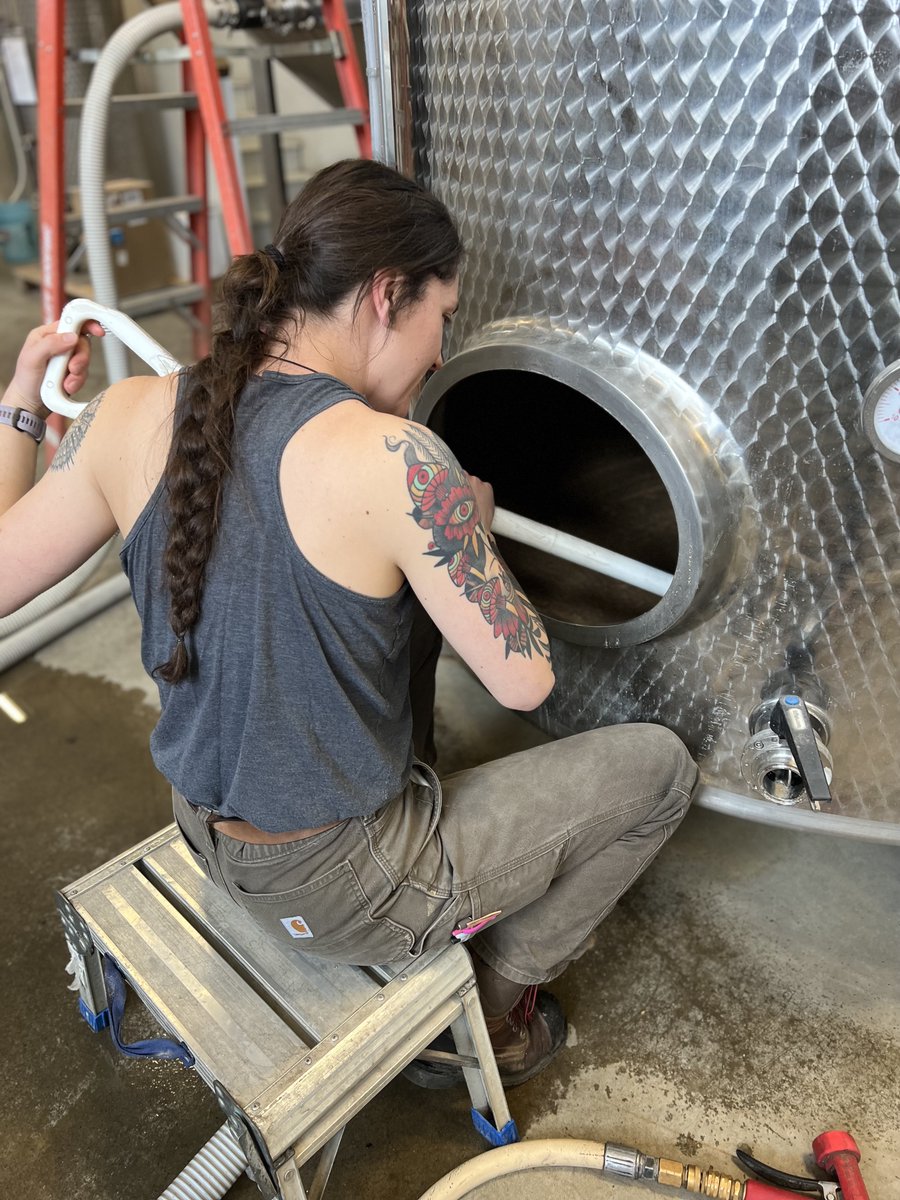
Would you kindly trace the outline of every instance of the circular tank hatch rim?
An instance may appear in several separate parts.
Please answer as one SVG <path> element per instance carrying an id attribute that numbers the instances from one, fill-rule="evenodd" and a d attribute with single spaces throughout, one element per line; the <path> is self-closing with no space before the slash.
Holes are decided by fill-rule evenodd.
<path id="1" fill-rule="evenodd" d="M 499 370 L 522 371 L 540 375 L 578 391 L 618 421 L 635 439 L 660 476 L 674 510 L 679 544 L 673 582 L 665 594 L 645 613 L 616 625 L 580 625 L 545 616 L 549 631 L 570 643 L 616 647 L 644 643 L 669 631 L 689 617 L 700 615 L 718 592 L 729 564 L 734 565 L 738 550 L 746 550 L 749 539 L 737 535 L 746 484 L 739 455 L 723 426 L 701 399 L 669 369 L 637 350 L 587 342 L 576 335 L 523 320 L 489 325 L 470 338 L 427 383 L 414 410 L 414 418 L 427 425 L 444 397 L 460 384 L 476 376 Z"/>

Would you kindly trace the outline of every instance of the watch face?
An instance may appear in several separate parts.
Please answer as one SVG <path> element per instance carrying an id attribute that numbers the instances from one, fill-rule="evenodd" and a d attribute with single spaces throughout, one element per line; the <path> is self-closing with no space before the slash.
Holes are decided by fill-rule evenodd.
<path id="1" fill-rule="evenodd" d="M 865 394 L 861 412 L 864 431 L 875 449 L 884 457 L 900 463 L 900 363 L 894 363 L 879 375 Z"/>

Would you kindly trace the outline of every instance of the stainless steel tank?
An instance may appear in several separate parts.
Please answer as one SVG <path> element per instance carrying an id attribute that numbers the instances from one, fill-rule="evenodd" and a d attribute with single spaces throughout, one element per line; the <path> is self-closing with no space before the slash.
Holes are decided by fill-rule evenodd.
<path id="1" fill-rule="evenodd" d="M 466 468 L 492 481 L 502 507 L 650 566 L 672 582 L 653 593 L 504 538 L 502 548 L 514 573 L 550 621 L 559 684 L 537 719 L 554 735 L 627 720 L 662 722 L 678 730 L 703 766 L 701 803 L 750 818 L 864 837 L 900 839 L 900 383 L 878 375 L 900 355 L 897 265 L 900 258 L 900 2 L 891 0 L 825 3 L 812 0 L 579 0 L 409 0 L 407 46 L 396 21 L 395 81 L 399 135 L 409 132 L 415 171 L 457 214 L 468 250 L 449 362 L 427 385 L 415 415 L 445 434 Z M 789 694 L 803 699 L 816 760 L 830 773 L 832 799 L 811 810 L 806 775 L 783 719 Z"/>

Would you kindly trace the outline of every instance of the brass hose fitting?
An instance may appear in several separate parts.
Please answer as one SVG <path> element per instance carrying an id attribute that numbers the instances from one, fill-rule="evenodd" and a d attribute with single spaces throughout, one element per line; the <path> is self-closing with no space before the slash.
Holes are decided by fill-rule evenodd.
<path id="1" fill-rule="evenodd" d="M 682 1188 L 687 1191 L 720 1200 L 744 1200 L 744 1182 L 719 1173 L 711 1168 L 705 1171 L 693 1164 L 683 1164 L 675 1160 L 659 1159 L 657 1182 L 663 1185 Z"/>
<path id="2" fill-rule="evenodd" d="M 743 1182 L 709 1169 L 701 1174 L 701 1194 L 708 1197 L 713 1197 L 717 1200 L 743 1200 L 744 1190 L 745 1190 Z"/>
<path id="3" fill-rule="evenodd" d="M 630 1147 L 607 1143 L 604 1149 L 603 1172 L 624 1178 L 654 1181 L 666 1186 L 675 1187 L 718 1200 L 745 1200 L 745 1182 L 722 1174 L 710 1168 L 705 1171 L 697 1166 L 663 1158 L 656 1159 Z"/>
<path id="4" fill-rule="evenodd" d="M 657 1182 L 665 1186 L 678 1187 L 683 1187 L 683 1176 L 685 1169 L 680 1161 L 659 1158 Z"/>

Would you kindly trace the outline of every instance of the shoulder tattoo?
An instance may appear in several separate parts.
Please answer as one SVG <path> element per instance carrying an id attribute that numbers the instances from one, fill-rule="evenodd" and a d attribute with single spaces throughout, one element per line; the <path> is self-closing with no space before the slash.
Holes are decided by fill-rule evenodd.
<path id="1" fill-rule="evenodd" d="M 86 404 L 84 408 L 74 421 L 61 441 L 50 465 L 50 471 L 62 471 L 70 469 L 73 465 L 78 451 L 96 414 L 98 408 L 105 394 L 104 390 Z"/>
<path id="2" fill-rule="evenodd" d="M 414 506 L 409 516 L 432 535 L 425 553 L 436 560 L 435 567 L 445 567 L 451 579 L 468 601 L 478 605 L 483 617 L 492 626 L 494 638 L 504 638 L 506 657 L 512 654 L 550 658 L 549 641 L 540 617 L 500 558 L 493 539 L 480 522 L 476 499 L 468 478 L 444 443 L 423 429 L 407 425 L 405 437 L 386 437 L 386 447 L 393 452 L 403 450 L 407 471 L 407 487 Z"/>

